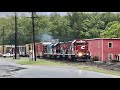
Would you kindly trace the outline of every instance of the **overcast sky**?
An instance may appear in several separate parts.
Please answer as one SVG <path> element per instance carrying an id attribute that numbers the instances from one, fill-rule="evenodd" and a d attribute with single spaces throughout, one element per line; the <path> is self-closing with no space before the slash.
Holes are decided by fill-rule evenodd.
<path id="1" fill-rule="evenodd" d="M 9 15 L 14 15 L 14 12 L 0 12 L 0 17 L 5 17 Z M 25 14 L 26 16 L 30 16 L 32 14 L 29 12 L 18 12 L 17 11 L 18 15 Z M 52 14 L 50 13 L 55 13 L 53 12 L 37 12 L 37 14 L 48 15 Z M 57 12 L 61 15 L 65 15 L 67 13 L 65 12 Z M 115 13 L 119 13 L 117 12 L 112 12 Z M 89 13 L 91 13 L 90 11 Z M 87 13 L 88 13 L 88 12 L 87 11 Z"/>
<path id="2" fill-rule="evenodd" d="M 0 12 L 0 17 L 4 17 L 8 15 L 13 15 L 15 13 L 13 12 Z M 18 15 L 24 14 L 28 16 L 32 15 L 31 14 L 30 12 L 18 12 L 17 11 Z M 49 15 L 54 12 L 37 12 L 37 14 L 48 15 Z M 66 12 L 58 12 L 59 14 L 64 15 L 65 15 Z"/>

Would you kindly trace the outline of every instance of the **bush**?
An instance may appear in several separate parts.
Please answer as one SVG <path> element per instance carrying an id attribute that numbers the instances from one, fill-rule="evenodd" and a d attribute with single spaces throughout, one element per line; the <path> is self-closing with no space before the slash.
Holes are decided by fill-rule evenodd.
<path id="1" fill-rule="evenodd" d="M 118 60 L 114 59 L 116 60 L 112 59 L 108 61 L 112 63 L 118 62 Z"/>

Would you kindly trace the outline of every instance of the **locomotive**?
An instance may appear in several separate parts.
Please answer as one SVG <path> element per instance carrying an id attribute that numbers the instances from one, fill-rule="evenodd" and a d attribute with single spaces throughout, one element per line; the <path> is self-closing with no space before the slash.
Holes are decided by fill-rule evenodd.
<path id="1" fill-rule="evenodd" d="M 90 52 L 88 50 L 88 43 L 87 41 L 78 39 L 78 40 L 71 41 L 64 43 L 62 42 L 49 44 L 45 45 L 43 43 L 43 49 L 44 47 L 43 51 L 44 51 L 43 57 L 45 58 L 60 59 L 70 60 L 83 61 L 88 61 L 90 58 Z"/>

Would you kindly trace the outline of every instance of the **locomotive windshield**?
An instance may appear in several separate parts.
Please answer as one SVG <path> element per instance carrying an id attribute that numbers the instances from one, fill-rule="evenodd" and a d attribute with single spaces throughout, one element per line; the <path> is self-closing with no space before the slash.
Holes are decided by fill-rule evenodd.
<path id="1" fill-rule="evenodd" d="M 75 43 L 75 45 L 87 45 L 87 43 Z"/>
<path id="2" fill-rule="evenodd" d="M 87 45 L 84 43 L 75 43 L 78 45 Z"/>

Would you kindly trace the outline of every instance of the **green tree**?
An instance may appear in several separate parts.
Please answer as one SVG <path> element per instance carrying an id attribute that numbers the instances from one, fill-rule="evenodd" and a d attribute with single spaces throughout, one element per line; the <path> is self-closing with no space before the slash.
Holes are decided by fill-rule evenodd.
<path id="1" fill-rule="evenodd" d="M 106 25 L 106 30 L 103 32 L 102 32 L 100 36 L 103 38 L 120 38 L 120 22 L 116 21 L 108 23 L 107 27 Z"/>
<path id="2" fill-rule="evenodd" d="M 71 29 L 69 20 L 65 17 L 67 16 L 60 16 L 60 15 L 56 13 L 52 13 L 54 14 L 51 14 L 50 19 L 52 23 L 52 27 L 50 31 L 52 36 L 54 37 L 52 38 L 57 38 L 61 41 L 67 41 L 71 39 L 70 35 Z"/>

